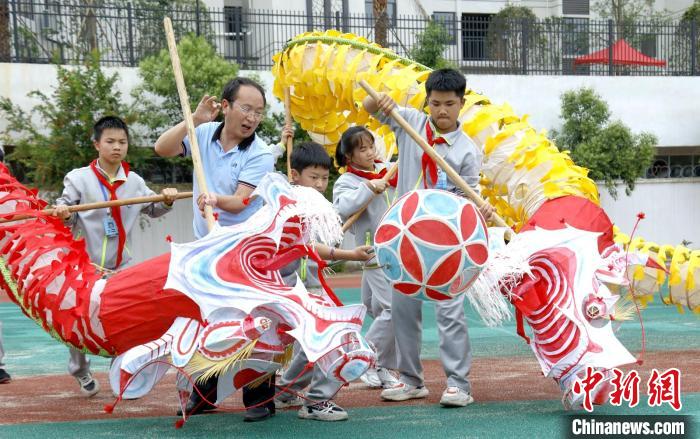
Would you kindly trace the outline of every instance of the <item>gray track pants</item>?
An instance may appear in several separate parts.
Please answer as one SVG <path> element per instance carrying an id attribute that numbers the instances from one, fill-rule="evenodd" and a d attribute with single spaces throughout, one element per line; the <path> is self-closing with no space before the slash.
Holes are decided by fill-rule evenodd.
<path id="1" fill-rule="evenodd" d="M 447 302 L 436 302 L 434 305 L 440 342 L 439 341 L 440 356 L 447 379 L 447 386 L 460 388 L 470 393 L 470 384 L 467 378 L 471 367 L 472 357 L 464 308 L 465 295 L 461 295 L 455 299 Z M 398 349 L 398 368 L 401 374 L 400 381 L 415 386 L 424 386 L 423 368 L 420 359 L 420 355 L 422 339 L 422 301 L 408 297 L 395 291 L 392 297 L 392 313 Z"/>
<path id="2" fill-rule="evenodd" d="M 0 367 L 4 366 L 3 360 L 4 358 L 3 339 L 2 338 L 2 322 L 0 322 Z"/>
<path id="3" fill-rule="evenodd" d="M 377 353 L 377 366 L 392 369 L 397 369 L 397 349 L 391 307 L 393 289 L 381 269 L 365 269 L 363 272 L 361 293 L 363 304 L 367 307 L 367 312 L 374 320 L 366 334 L 366 338 L 375 346 Z"/>
<path id="4" fill-rule="evenodd" d="M 90 361 L 84 353 L 72 347 L 69 348 L 70 353 L 70 357 L 68 365 L 68 371 L 72 376 L 77 377 L 82 376 L 90 372 Z"/>
<path id="5" fill-rule="evenodd" d="M 299 376 L 308 362 L 306 355 L 301 348 L 299 344 L 295 341 L 293 358 L 282 377 L 278 379 L 277 386 L 280 390 L 287 387 L 295 393 L 300 393 L 308 386 L 308 390 L 305 396 L 310 400 L 318 402 L 328 400 L 332 398 L 342 386 L 342 384 L 326 377 L 316 365 L 310 370 L 305 371 L 301 376 Z M 294 394 L 286 393 L 281 393 L 280 398 L 284 399 L 291 398 Z"/>

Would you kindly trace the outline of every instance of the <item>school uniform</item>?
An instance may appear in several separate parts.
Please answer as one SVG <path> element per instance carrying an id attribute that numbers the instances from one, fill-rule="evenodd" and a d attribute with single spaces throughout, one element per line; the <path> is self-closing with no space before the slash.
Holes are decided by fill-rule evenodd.
<path id="1" fill-rule="evenodd" d="M 3 361 L 5 353 L 4 349 L 3 348 L 2 327 L 2 323 L 0 320 L 0 370 L 5 365 Z"/>
<path id="2" fill-rule="evenodd" d="M 343 384 L 329 378 L 317 367 L 302 373 L 309 360 L 298 342 L 294 342 L 293 356 L 284 373 L 278 380 L 277 387 L 281 390 L 286 388 L 290 391 L 279 394 L 279 399 L 286 400 L 308 388 L 305 397 L 310 401 L 305 403 L 306 405 L 332 399 Z M 297 280 L 297 275 L 311 295 L 324 295 L 318 275 L 318 266 L 316 262 L 306 257 L 295 261 L 282 268 L 280 272 L 286 285 L 294 287 Z"/>
<path id="3" fill-rule="evenodd" d="M 366 184 L 372 179 L 383 177 L 386 165 L 382 163 L 375 163 L 375 173 L 358 172 L 349 166 L 350 171 L 344 173 L 336 181 L 333 188 L 333 204 L 344 222 L 369 202 L 368 207 L 349 230 L 355 236 L 355 246 L 373 245 L 375 232 L 382 217 L 394 200 L 395 189 L 389 185 L 383 194 L 376 195 Z M 377 367 L 392 369 L 397 369 L 397 350 L 391 311 L 392 287 L 381 269 L 376 266 L 363 267 L 361 294 L 362 300 L 367 309 L 367 313 L 374 319 L 365 337 L 375 346 L 377 354 Z"/>
<path id="4" fill-rule="evenodd" d="M 434 303 L 436 319 L 440 340 L 439 345 L 440 357 L 447 380 L 447 387 L 457 387 L 469 393 L 471 389 L 468 377 L 472 361 L 472 355 L 464 309 L 465 296 L 461 295 L 450 301 Z M 480 150 L 460 129 L 441 135 L 425 113 L 411 108 L 396 107 L 399 114 L 424 138 L 433 145 L 436 152 L 474 189 L 478 191 L 479 173 L 483 157 Z M 392 312 L 398 349 L 398 366 L 401 382 L 421 388 L 424 384 L 423 368 L 420 359 L 422 336 L 422 302 L 395 291 L 392 297 Z M 412 190 L 426 188 L 435 188 L 447 190 L 460 195 L 464 195 L 438 166 L 431 160 L 425 160 L 423 149 L 389 116 L 378 112 L 377 117 L 394 131 L 399 148 L 399 163 L 397 192 L 399 197 Z"/>
<path id="5" fill-rule="evenodd" d="M 130 262 L 131 233 L 141 213 L 145 213 L 154 219 L 170 211 L 171 207 L 161 202 L 99 209 L 73 213 L 65 222 L 71 229 L 76 239 L 84 238 L 87 252 L 92 262 L 99 267 L 111 270 L 122 268 Z M 62 194 L 56 201 L 56 205 L 73 205 L 155 195 L 147 186 L 142 177 L 130 171 L 127 163 L 123 162 L 113 180 L 99 165 L 98 160 L 94 160 L 90 165 L 70 171 L 64 178 L 64 188 Z M 76 377 L 82 376 L 89 372 L 90 361 L 83 352 L 71 347 L 68 369 L 70 374 Z"/>

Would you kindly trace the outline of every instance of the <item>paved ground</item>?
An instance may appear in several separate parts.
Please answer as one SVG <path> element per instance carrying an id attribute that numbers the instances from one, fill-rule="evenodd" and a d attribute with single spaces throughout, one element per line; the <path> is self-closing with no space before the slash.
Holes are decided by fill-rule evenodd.
<path id="1" fill-rule="evenodd" d="M 538 437 L 561 437 L 567 414 L 561 408 L 559 392 L 553 381 L 543 378 L 529 348 L 515 333 L 514 322 L 498 328 L 486 328 L 468 306 L 467 311 L 475 359 L 471 375 L 476 403 L 464 409 L 442 409 L 437 403 L 444 386 L 444 375 L 437 359 L 437 333 L 431 305 L 425 304 L 423 348 L 426 382 L 431 393 L 428 399 L 404 403 L 388 403 L 380 401 L 379 392 L 354 383 L 339 393 L 337 402 L 349 410 L 351 420 L 340 423 L 327 423 L 298 420 L 295 411 L 283 411 L 270 421 L 251 425 L 241 422 L 241 403 L 238 397 L 231 398 L 220 413 L 192 418 L 182 430 L 175 429 L 173 412 L 177 404 L 172 375 L 168 375 L 153 392 L 143 399 L 121 403 L 112 415 L 105 414 L 101 408 L 112 401 L 111 393 L 105 390 L 90 400 L 79 396 L 74 380 L 66 374 L 67 351 L 21 314 L 13 303 L 0 303 L 0 319 L 4 327 L 7 367 L 14 379 L 10 384 L 0 385 L 0 425 L 0 437 L 88 437 L 113 436 L 164 437 L 339 437 L 344 434 L 360 437 Z M 692 315 L 679 315 L 674 308 L 653 304 L 643 314 L 647 343 L 644 365 L 634 367 L 640 374 L 644 384 L 652 368 L 663 370 L 677 366 L 683 373 L 683 413 L 700 420 L 700 380 L 696 371 L 700 370 L 700 319 Z M 669 407 L 648 408 L 643 397 L 640 405 L 634 408 L 609 406 L 596 408 L 595 414 L 673 414 Z M 347 303 L 360 301 L 356 277 L 338 277 L 333 280 L 342 300 Z M 637 354 L 641 345 L 640 325 L 631 322 L 623 325 L 618 332 L 620 339 Z M 93 358 L 93 369 L 105 387 L 108 359 Z"/>

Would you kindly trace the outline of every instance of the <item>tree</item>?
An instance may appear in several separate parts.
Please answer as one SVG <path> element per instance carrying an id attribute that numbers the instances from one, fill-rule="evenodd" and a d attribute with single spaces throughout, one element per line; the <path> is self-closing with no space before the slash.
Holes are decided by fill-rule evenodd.
<path id="1" fill-rule="evenodd" d="M 494 15 L 489 23 L 487 35 L 487 46 L 490 59 L 504 60 L 511 69 L 522 69 L 528 61 L 523 59 L 523 48 L 527 49 L 526 54 L 534 53 L 543 41 L 542 33 L 535 14 L 528 6 L 507 5 Z"/>
<path id="2" fill-rule="evenodd" d="M 143 145 L 153 145 L 160 134 L 183 119 L 182 112 L 168 49 L 164 48 L 157 53 L 143 59 L 139 65 L 139 75 L 142 80 L 141 84 L 134 88 L 131 93 L 134 101 L 132 108 L 133 113 L 139 114 L 135 132 L 138 137 L 138 142 Z M 217 54 L 214 48 L 204 37 L 187 34 L 177 44 L 182 70 L 192 111 L 196 108 L 197 104 L 205 94 L 218 96 L 226 83 L 238 74 L 238 65 L 227 61 Z M 192 164 L 189 158 L 161 158 L 153 156 L 147 161 L 151 168 L 159 171 L 165 180 L 169 179 L 174 182 L 178 173 L 187 181 L 192 176 Z"/>
<path id="3" fill-rule="evenodd" d="M 146 57 L 156 54 L 162 49 L 167 47 L 163 23 L 163 19 L 167 16 L 171 18 L 175 35 L 179 38 L 189 33 L 193 33 L 205 36 L 209 43 L 213 43 L 214 33 L 211 27 L 212 20 L 203 0 L 118 0 L 125 5 L 129 3 L 133 3 L 133 20 L 137 25 L 134 36 L 139 52 L 139 57 Z"/>
<path id="4" fill-rule="evenodd" d="M 0 62 L 9 62 L 11 57 L 10 28 L 9 5 L 9 1 L 0 1 Z"/>
<path id="5" fill-rule="evenodd" d="M 611 196 L 617 198 L 615 180 L 620 179 L 626 184 L 625 192 L 628 196 L 634 188 L 635 181 L 642 176 L 653 161 L 654 147 L 657 143 L 657 138 L 651 133 L 633 134 L 630 129 L 620 121 L 609 122 L 610 113 L 607 103 L 590 88 L 583 88 L 564 93 L 561 98 L 562 118 L 564 122 L 560 133 L 553 130 L 552 134 L 561 150 L 570 150 L 572 159 L 578 165 L 589 169 L 591 178 L 604 182 Z"/>
<path id="6" fill-rule="evenodd" d="M 434 69 L 449 67 L 455 67 L 452 63 L 443 57 L 444 50 L 451 40 L 452 37 L 444 26 L 440 23 L 430 19 L 427 26 L 423 32 L 416 35 L 417 43 L 410 49 L 409 56 L 412 60 Z"/>
<path id="7" fill-rule="evenodd" d="M 669 22 L 669 12 L 665 9 L 661 11 L 657 10 L 654 6 L 656 0 L 597 0 L 591 8 L 600 18 L 613 20 L 614 24 L 614 40 L 624 39 L 634 46 L 640 47 L 643 41 L 648 35 L 656 33 L 660 25 L 664 24 Z M 606 40 L 606 45 L 609 44 Z"/>
<path id="8" fill-rule="evenodd" d="M 143 82 L 132 91 L 135 103 L 134 112 L 140 115 L 137 123 L 148 130 L 142 134 L 144 144 L 152 144 L 163 131 L 181 121 L 183 117 L 168 49 L 163 49 L 157 54 L 143 59 L 139 65 L 139 75 Z M 192 112 L 205 94 L 218 96 L 226 83 L 238 74 L 238 65 L 227 61 L 217 54 L 213 46 L 203 37 L 197 37 L 190 33 L 181 39 L 177 45 L 188 96 L 190 100 Z"/>
<path id="9" fill-rule="evenodd" d="M 100 68 L 99 54 L 93 51 L 83 66 L 67 68 L 57 65 L 57 85 L 50 96 L 39 90 L 30 91 L 29 96 L 41 101 L 28 112 L 16 106 L 8 98 L 0 98 L 0 111 L 7 119 L 8 125 L 2 135 L 3 143 L 15 145 L 15 150 L 7 158 L 27 171 L 27 177 L 31 183 L 46 189 L 60 189 L 65 174 L 77 166 L 85 166 L 97 156 L 92 141 L 92 128 L 95 121 L 105 115 L 119 115 L 129 123 L 134 119 L 122 104 L 119 91 L 115 91 L 114 84 L 118 78 L 118 74 L 106 75 Z M 144 153 L 133 147 L 129 151 L 130 161 L 140 163 Z M 39 123 L 32 122 L 32 116 L 38 116 Z"/>
<path id="10" fill-rule="evenodd" d="M 689 7 L 684 12 L 681 18 L 681 21 L 689 22 L 692 21 L 700 21 L 700 0 L 694 0 L 693 4 Z"/>
<path id="11" fill-rule="evenodd" d="M 389 26 L 389 20 L 387 12 L 387 0 L 373 0 L 373 15 L 375 19 L 374 33 L 375 38 L 375 42 L 383 47 L 387 47 L 387 29 Z"/>
<path id="12" fill-rule="evenodd" d="M 601 19 L 612 19 L 615 23 L 617 27 L 617 34 L 618 38 L 625 38 L 628 31 L 625 27 L 642 21 L 662 19 L 668 15 L 668 10 L 659 11 L 654 7 L 656 0 L 598 0 L 592 4 L 592 9 Z"/>
<path id="13" fill-rule="evenodd" d="M 700 0 L 696 0 L 683 14 L 676 30 L 673 42 L 673 52 L 671 56 L 671 62 L 674 67 L 683 71 L 687 71 L 692 69 L 696 72 L 700 71 Z M 695 66 L 691 66 L 691 60 L 694 54 Z"/>
<path id="14" fill-rule="evenodd" d="M 157 54 L 146 58 L 139 64 L 139 74 L 143 82 L 131 92 L 135 103 L 132 111 L 139 115 L 138 122 L 141 143 L 151 145 L 162 132 L 181 121 L 183 117 L 168 50 L 164 49 Z M 226 83 L 238 75 L 239 70 L 237 65 L 222 58 L 205 38 L 188 34 L 178 42 L 178 51 L 191 108 L 195 109 L 197 104 L 205 94 L 219 96 Z M 281 128 L 285 117 L 281 114 L 271 114 L 263 119 L 257 132 L 267 143 L 273 143 L 279 140 Z M 161 168 L 176 167 L 184 174 L 191 174 L 191 160 L 179 158 L 152 158 L 150 164 Z M 309 139 L 304 131 L 296 127 L 295 140 L 300 141 Z M 285 173 L 287 169 L 279 169 Z M 285 164 L 281 159 L 278 163 Z"/>

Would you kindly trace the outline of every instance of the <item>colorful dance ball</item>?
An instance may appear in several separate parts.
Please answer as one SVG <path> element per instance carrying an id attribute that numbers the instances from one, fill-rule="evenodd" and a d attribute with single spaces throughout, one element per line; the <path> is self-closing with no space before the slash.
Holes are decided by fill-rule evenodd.
<path id="1" fill-rule="evenodd" d="M 398 292 L 417 299 L 437 301 L 449 300 L 465 292 L 478 276 L 488 259 L 488 234 L 484 219 L 474 204 L 466 199 L 442 190 L 417 190 L 405 194 L 385 213 L 375 233 L 375 243 L 378 262 L 392 285 Z"/>

